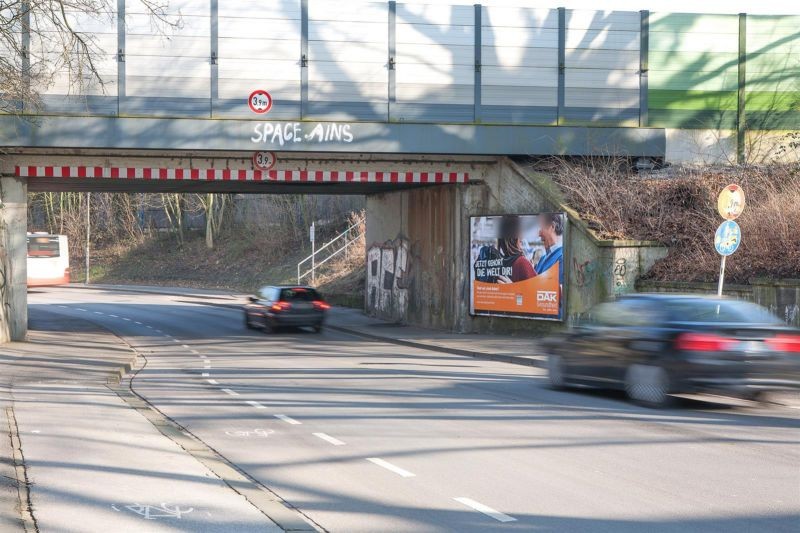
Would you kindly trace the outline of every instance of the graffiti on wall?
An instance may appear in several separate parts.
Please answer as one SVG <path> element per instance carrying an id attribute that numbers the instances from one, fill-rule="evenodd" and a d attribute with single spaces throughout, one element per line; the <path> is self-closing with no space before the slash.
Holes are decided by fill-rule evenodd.
<path id="1" fill-rule="evenodd" d="M 409 241 L 401 236 L 385 243 L 372 245 L 367 252 L 367 310 L 372 314 L 388 319 L 399 320 L 405 316 L 408 306 L 408 290 L 411 279 L 411 257 Z"/>

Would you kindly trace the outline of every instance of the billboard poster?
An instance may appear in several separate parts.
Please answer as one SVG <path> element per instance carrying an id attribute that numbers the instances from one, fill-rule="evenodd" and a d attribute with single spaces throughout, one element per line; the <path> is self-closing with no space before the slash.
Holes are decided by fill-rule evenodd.
<path id="1" fill-rule="evenodd" d="M 563 250 L 567 218 L 564 213 L 540 213 L 542 214 L 482 216 L 470 218 L 470 273 L 471 289 L 470 314 L 548 320 L 563 320 L 564 314 L 563 286 L 564 270 Z"/>

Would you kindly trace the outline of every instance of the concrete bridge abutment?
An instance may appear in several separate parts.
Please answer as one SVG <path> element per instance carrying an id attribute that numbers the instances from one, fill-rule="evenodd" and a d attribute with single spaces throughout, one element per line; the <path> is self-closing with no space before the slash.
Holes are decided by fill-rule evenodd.
<path id="1" fill-rule="evenodd" d="M 27 300 L 27 184 L 25 179 L 10 177 L 1 177 L 0 183 L 0 343 L 25 340 L 28 320 Z"/>
<path id="2" fill-rule="evenodd" d="M 549 177 L 520 166 L 509 158 L 499 157 L 492 162 L 471 170 L 469 183 L 368 195 L 366 203 L 367 252 L 366 312 L 374 316 L 403 323 L 459 332 L 492 333 L 546 333 L 578 318 L 596 304 L 635 290 L 636 279 L 652 267 L 654 262 L 666 254 L 666 249 L 657 243 L 636 241 L 611 241 L 598 239 L 572 209 L 567 206 L 559 190 Z M 470 217 L 493 215 L 526 215 L 555 212 L 566 213 L 566 223 L 561 296 L 564 300 L 564 312 L 561 321 L 530 320 L 505 316 L 473 316 L 470 312 L 472 254 Z"/>

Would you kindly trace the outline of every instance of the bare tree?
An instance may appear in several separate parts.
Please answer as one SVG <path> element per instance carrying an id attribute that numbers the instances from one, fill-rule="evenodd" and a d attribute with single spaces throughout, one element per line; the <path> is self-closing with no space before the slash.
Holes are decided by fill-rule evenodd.
<path id="1" fill-rule="evenodd" d="M 41 91 L 51 85 L 57 76 L 65 76 L 68 80 L 69 94 L 82 95 L 89 86 L 99 87 L 104 94 L 108 81 L 103 76 L 99 61 L 104 54 L 114 54 L 116 50 L 104 50 L 95 34 L 88 29 L 93 25 L 114 24 L 116 4 L 113 0 L 0 0 L 0 113 L 17 113 L 39 109 L 41 102 Z M 150 17 L 152 26 L 161 32 L 181 24 L 180 15 L 170 15 L 167 10 L 168 4 L 159 0 L 139 0 L 145 11 Z"/>

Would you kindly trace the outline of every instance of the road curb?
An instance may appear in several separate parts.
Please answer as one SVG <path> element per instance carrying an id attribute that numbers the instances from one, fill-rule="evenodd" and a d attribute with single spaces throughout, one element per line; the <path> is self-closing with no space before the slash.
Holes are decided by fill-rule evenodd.
<path id="1" fill-rule="evenodd" d="M 326 324 L 327 328 L 372 340 L 381 341 L 403 346 L 456 355 L 470 357 L 478 359 L 497 361 L 525 366 L 541 368 L 545 368 L 545 361 L 533 358 L 508 355 L 489 354 L 489 353 L 467 350 L 432 344 L 412 341 L 368 333 L 359 330 L 337 325 Z"/>

